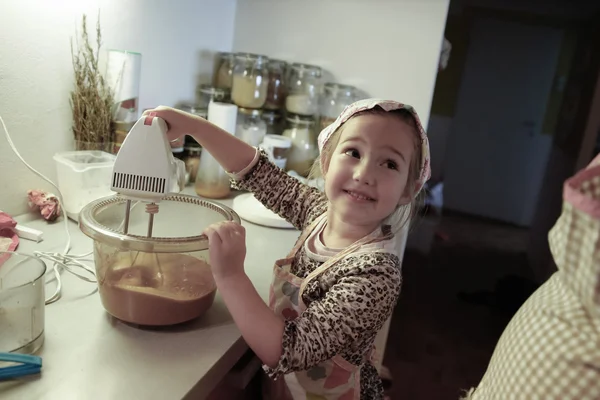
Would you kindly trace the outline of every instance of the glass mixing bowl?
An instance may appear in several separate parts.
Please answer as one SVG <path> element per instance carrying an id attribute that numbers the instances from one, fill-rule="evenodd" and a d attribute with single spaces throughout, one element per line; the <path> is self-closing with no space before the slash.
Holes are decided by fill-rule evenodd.
<path id="1" fill-rule="evenodd" d="M 82 232 L 94 240 L 94 259 L 100 297 L 106 312 L 121 320 L 140 325 L 161 326 L 182 323 L 199 317 L 211 307 L 216 293 L 216 287 L 209 264 L 208 239 L 202 232 L 208 225 L 222 221 L 240 222 L 238 215 L 228 207 L 191 196 L 178 194 L 165 197 L 158 205 L 159 209 L 152 219 L 152 236 L 147 236 L 151 215 L 146 211 L 147 203 L 132 201 L 127 234 L 123 233 L 125 224 L 126 200 L 118 195 L 102 198 L 86 205 L 80 212 L 79 225 Z"/>

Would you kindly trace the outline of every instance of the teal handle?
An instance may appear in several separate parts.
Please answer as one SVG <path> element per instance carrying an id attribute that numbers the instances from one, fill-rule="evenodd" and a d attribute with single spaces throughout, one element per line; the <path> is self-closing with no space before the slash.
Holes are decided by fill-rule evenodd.
<path id="1" fill-rule="evenodd" d="M 37 374 L 41 372 L 42 362 L 42 358 L 38 356 L 32 355 L 13 353 L 4 353 L 0 352 L 0 361 L 17 363 L 19 364 L 0 368 L 0 380 L 8 379 L 12 379 L 28 375 Z"/>

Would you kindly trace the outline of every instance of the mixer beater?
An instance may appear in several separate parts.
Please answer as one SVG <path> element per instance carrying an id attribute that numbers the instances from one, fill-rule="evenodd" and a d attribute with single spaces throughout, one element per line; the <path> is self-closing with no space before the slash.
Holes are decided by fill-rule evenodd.
<path id="1" fill-rule="evenodd" d="M 123 227 L 123 233 L 128 235 L 132 201 L 145 202 L 145 210 L 149 217 L 147 232 L 147 237 L 152 237 L 155 214 L 159 212 L 159 203 L 164 196 L 181 191 L 185 185 L 185 164 L 180 160 L 173 157 L 167 135 L 167 125 L 164 120 L 152 113 L 139 119 L 126 136 L 117 155 L 113 170 L 111 189 L 126 199 L 125 215 Z M 164 278 L 160 260 L 156 253 L 150 255 L 142 254 L 138 251 L 133 258 L 131 266 L 135 266 L 137 262 L 150 261 L 150 265 L 155 265 L 161 282 Z M 149 255 L 153 260 L 147 260 Z"/>
<path id="2" fill-rule="evenodd" d="M 146 211 L 149 215 L 149 219 L 147 231 L 147 237 L 152 237 L 153 226 L 154 220 L 154 214 L 157 214 L 159 211 L 159 205 L 153 202 L 151 203 L 146 203 L 145 207 Z M 128 235 L 130 215 L 132 207 L 131 204 L 131 200 L 127 198 L 126 203 L 125 217 L 123 225 L 123 233 Z"/>

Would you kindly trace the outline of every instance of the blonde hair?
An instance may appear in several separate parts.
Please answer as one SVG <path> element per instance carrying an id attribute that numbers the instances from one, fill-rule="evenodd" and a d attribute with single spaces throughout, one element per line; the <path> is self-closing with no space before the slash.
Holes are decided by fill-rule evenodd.
<path id="1" fill-rule="evenodd" d="M 406 189 L 409 193 L 411 199 L 410 203 L 403 205 L 399 205 L 395 211 L 387 218 L 385 224 L 390 225 L 394 234 L 402 230 L 406 224 L 413 221 L 422 204 L 423 190 L 419 193 L 415 193 L 416 183 L 420 176 L 420 170 L 422 161 L 421 140 L 420 133 L 415 118 L 411 112 L 405 109 L 392 110 L 388 112 L 377 106 L 368 110 L 361 111 L 351 116 L 349 120 L 356 117 L 369 114 L 384 115 L 389 115 L 400 119 L 412 128 L 415 147 L 413 155 L 410 162 Z M 333 153 L 339 142 L 344 123 L 334 132 L 324 146 L 321 152 L 321 156 L 315 160 L 309 172 L 308 179 L 313 179 L 324 177 L 324 168 L 327 169 Z M 324 165 L 320 165 L 322 157 Z"/>

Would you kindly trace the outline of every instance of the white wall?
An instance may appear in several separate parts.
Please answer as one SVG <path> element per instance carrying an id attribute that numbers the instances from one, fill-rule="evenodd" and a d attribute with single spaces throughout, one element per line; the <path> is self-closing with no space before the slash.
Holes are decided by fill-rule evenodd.
<path id="1" fill-rule="evenodd" d="M 235 0 L 181 0 L 170 2 L 155 0 L 64 0 L 58 1 L 36 0 L 0 0 L 0 101 L 0 114 L 5 121 L 15 143 L 24 158 L 37 169 L 55 181 L 55 167 L 51 156 L 57 151 L 72 150 L 71 113 L 68 99 L 72 88 L 73 72 L 71 63 L 70 40 L 79 31 L 82 12 L 87 14 L 90 31 L 94 33 L 98 10 L 100 10 L 104 50 L 111 48 L 142 52 L 142 68 L 140 98 L 140 109 L 162 104 L 173 105 L 180 100 L 193 99 L 198 71 L 211 72 L 213 51 L 231 50 L 234 28 Z M 26 191 L 32 188 L 50 189 L 50 187 L 24 167 L 10 149 L 0 129 L 0 209 L 14 216 L 26 211 Z"/>
<path id="2" fill-rule="evenodd" d="M 355 85 L 373 97 L 390 98 L 413 105 L 427 126 L 449 0 L 374 0 L 368 1 L 346 0 L 308 0 L 300 1 L 278 0 L 238 0 L 233 48 L 237 51 L 248 51 L 286 60 L 316 64 L 327 70 L 328 76 L 338 82 Z"/>
<path id="3" fill-rule="evenodd" d="M 0 112 L 18 149 L 28 162 L 55 181 L 54 153 L 72 149 L 71 112 L 68 100 L 73 84 L 70 43 L 79 27 L 82 13 L 87 14 L 92 29 L 100 8 L 104 50 L 112 48 L 141 52 L 143 57 L 140 96 L 140 110 L 161 104 L 172 105 L 181 100 L 192 99 L 199 71 L 211 74 L 214 51 L 235 50 L 258 52 L 289 60 L 312 63 L 322 66 L 335 81 L 354 84 L 372 96 L 393 98 L 413 105 L 427 125 L 449 0 L 379 0 L 367 2 L 355 0 L 283 0 L 240 0 L 236 11 L 236 0 L 180 0 L 173 2 L 154 0 L 64 0 L 58 3 L 40 0 L 0 1 Z M 27 211 L 26 191 L 33 188 L 52 189 L 24 167 L 9 148 L 4 136 L 0 133 L 0 209 L 15 216 Z"/>

